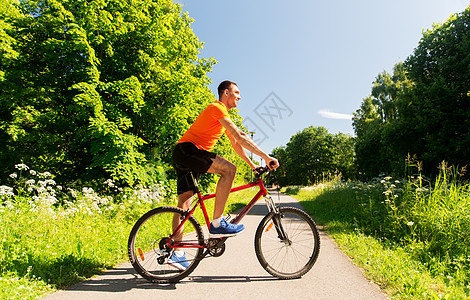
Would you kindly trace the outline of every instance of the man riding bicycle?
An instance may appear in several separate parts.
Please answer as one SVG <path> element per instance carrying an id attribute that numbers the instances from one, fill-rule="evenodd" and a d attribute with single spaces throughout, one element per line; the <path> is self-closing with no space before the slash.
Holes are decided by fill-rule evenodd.
<path id="1" fill-rule="evenodd" d="M 224 237 L 233 236 L 244 230 L 244 225 L 238 225 L 226 222 L 223 216 L 223 212 L 236 174 L 236 165 L 210 151 L 225 131 L 234 150 L 254 170 L 256 166 L 245 153 L 245 149 L 263 158 L 271 169 L 276 169 L 279 165 L 278 161 L 264 152 L 242 131 L 231 121 L 228 112 L 231 108 L 237 107 L 238 102 L 241 98 L 239 89 L 236 83 L 229 81 L 223 81 L 218 87 L 219 100 L 206 107 L 187 131 L 178 142 L 173 153 L 173 160 L 177 175 L 178 207 L 186 210 L 190 207 L 195 188 L 190 172 L 192 171 L 195 178 L 204 173 L 212 173 L 220 175 L 217 185 L 213 217 L 209 232 L 211 237 Z M 184 271 L 189 264 L 186 260 L 183 251 L 175 251 L 169 260 L 169 264 Z M 173 224 L 174 231 L 179 224 L 179 219 L 174 217 Z M 182 229 L 175 239 L 181 241 Z"/>

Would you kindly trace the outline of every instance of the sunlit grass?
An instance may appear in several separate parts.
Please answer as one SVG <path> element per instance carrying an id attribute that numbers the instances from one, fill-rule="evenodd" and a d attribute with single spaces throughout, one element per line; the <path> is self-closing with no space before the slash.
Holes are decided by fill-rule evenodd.
<path id="1" fill-rule="evenodd" d="M 5 186 L 0 187 L 0 299 L 33 299 L 55 290 L 63 288 L 127 261 L 127 244 L 130 231 L 137 219 L 152 208 L 167 205 L 176 206 L 176 197 L 161 184 L 153 187 L 140 187 L 124 190 L 116 188 L 112 181 L 106 181 L 104 190 L 108 190 L 108 196 L 101 195 L 90 188 L 63 188 L 56 185 L 50 174 L 42 174 L 40 179 L 37 172 L 31 172 L 27 166 L 18 164 L 19 172 L 15 172 L 12 178 L 19 181 L 15 190 Z M 227 202 L 227 212 L 232 210 L 249 201 L 254 196 L 255 192 L 247 190 L 232 195 Z M 206 204 L 210 219 L 212 214 L 214 200 L 207 200 Z M 202 215 L 198 209 L 196 216 L 203 226 Z"/>
<path id="2" fill-rule="evenodd" d="M 426 185 L 419 175 L 406 181 L 382 177 L 367 183 L 357 182 L 331 182 L 311 187 L 291 187 L 284 190 L 301 201 L 303 206 L 353 260 L 357 264 L 366 270 L 366 274 L 393 296 L 397 298 L 410 299 L 467 299 L 470 295 L 470 247 L 468 236 L 470 229 L 470 206 L 469 185 L 459 183 L 448 171 L 444 170 L 434 183 Z"/>

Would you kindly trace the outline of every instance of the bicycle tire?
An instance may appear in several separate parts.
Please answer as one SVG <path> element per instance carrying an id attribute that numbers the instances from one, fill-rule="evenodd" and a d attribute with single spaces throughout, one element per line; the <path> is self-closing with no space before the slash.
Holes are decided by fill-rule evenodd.
<path id="1" fill-rule="evenodd" d="M 164 243 L 163 239 L 167 238 L 173 233 L 172 224 L 174 214 L 182 221 L 181 217 L 185 215 L 185 211 L 176 207 L 165 206 L 153 209 L 142 216 L 136 223 L 131 231 L 128 242 L 128 253 L 130 261 L 135 270 L 144 278 L 152 282 L 159 283 L 164 283 L 177 282 L 189 275 L 196 267 L 202 258 L 203 248 L 184 248 L 187 261 L 191 264 L 185 270 L 181 271 L 168 264 L 168 258 L 173 253 L 173 249 L 165 248 L 161 249 Z M 202 230 L 197 220 L 192 216 L 185 222 L 184 231 L 183 242 L 197 243 L 199 245 L 204 245 L 204 239 Z"/>
<path id="2" fill-rule="evenodd" d="M 281 279 L 292 279 L 299 278 L 309 271 L 313 266 L 318 258 L 320 247 L 320 239 L 317 227 L 313 219 L 305 212 L 297 208 L 291 207 L 284 207 L 280 209 L 280 215 L 272 212 L 265 216 L 260 223 L 255 234 L 255 250 L 257 258 L 264 269 L 270 274 Z M 288 241 L 285 242 L 279 237 L 277 225 L 274 224 L 274 218 L 279 217 L 281 225 L 288 236 Z"/>

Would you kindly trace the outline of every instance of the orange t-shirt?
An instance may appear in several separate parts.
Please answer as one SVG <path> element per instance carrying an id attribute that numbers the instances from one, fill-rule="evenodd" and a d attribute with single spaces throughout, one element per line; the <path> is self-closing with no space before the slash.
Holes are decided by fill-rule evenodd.
<path id="1" fill-rule="evenodd" d="M 218 120 L 222 118 L 229 118 L 228 110 L 224 103 L 216 101 L 205 108 L 188 130 L 177 143 L 190 142 L 199 148 L 207 151 L 211 150 L 221 136 L 226 130 Z"/>

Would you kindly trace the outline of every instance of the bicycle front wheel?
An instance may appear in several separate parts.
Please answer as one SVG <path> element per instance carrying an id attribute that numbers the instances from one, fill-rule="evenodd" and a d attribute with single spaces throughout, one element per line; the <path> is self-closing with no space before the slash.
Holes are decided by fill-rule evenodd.
<path id="1" fill-rule="evenodd" d="M 176 282 L 189 275 L 195 268 L 199 262 L 202 256 L 204 241 L 202 230 L 196 219 L 192 216 L 185 222 L 182 240 L 177 242 L 169 239 L 173 232 L 173 223 L 175 219 L 178 224 L 184 219 L 185 212 L 182 209 L 174 207 L 159 207 L 148 212 L 139 219 L 134 226 L 131 232 L 128 243 L 128 252 L 131 263 L 136 271 L 143 277 L 150 281 L 159 283 Z M 170 258 L 175 250 L 184 250 L 186 259 L 183 264 L 189 264 L 186 269 L 181 270 L 181 263 L 177 268 Z M 176 248 L 175 243 L 178 243 L 180 248 Z"/>
<path id="2" fill-rule="evenodd" d="M 280 214 L 272 212 L 264 217 L 257 229 L 255 237 L 255 249 L 257 257 L 260 263 L 267 272 L 276 277 L 283 279 L 290 279 L 299 278 L 310 270 L 314 264 L 319 254 L 320 244 L 319 234 L 314 220 L 306 213 L 299 209 L 291 207 L 280 208 Z"/>

